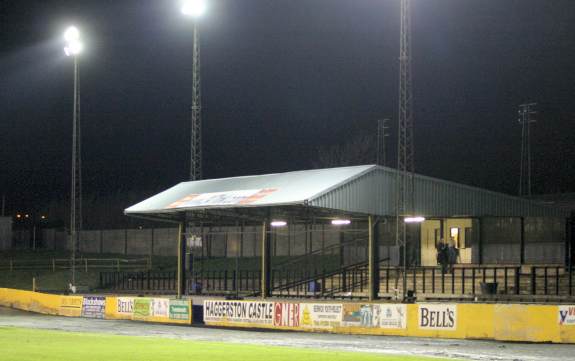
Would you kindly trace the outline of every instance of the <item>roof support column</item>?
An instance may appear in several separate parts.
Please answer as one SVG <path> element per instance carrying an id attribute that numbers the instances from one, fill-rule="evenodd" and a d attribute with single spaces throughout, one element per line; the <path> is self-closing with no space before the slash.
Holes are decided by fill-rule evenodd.
<path id="1" fill-rule="evenodd" d="M 525 219 L 524 217 L 520 217 L 520 263 L 522 266 L 525 262 Z"/>
<path id="2" fill-rule="evenodd" d="M 379 277 L 380 264 L 379 259 L 379 218 L 374 221 L 374 217 L 370 215 L 368 218 L 368 279 L 369 283 L 368 296 L 369 301 L 373 301 L 378 299 L 380 282 Z"/>
<path id="3" fill-rule="evenodd" d="M 565 246 L 566 256 L 565 260 L 565 264 L 568 268 L 568 270 L 571 270 L 573 263 L 573 245 L 574 241 L 573 236 L 573 221 L 575 217 L 567 218 L 566 219 L 565 242 L 566 242 Z"/>
<path id="4" fill-rule="evenodd" d="M 261 297 L 264 298 L 269 297 L 271 289 L 270 284 L 270 247 L 270 236 L 267 228 L 268 222 L 267 220 L 262 223 L 261 258 Z"/>
<path id="5" fill-rule="evenodd" d="M 344 252 L 345 254 L 344 238 L 344 234 L 343 230 L 339 230 L 339 264 L 343 267 L 345 263 L 345 257 Z"/>
<path id="6" fill-rule="evenodd" d="M 483 260 L 484 246 L 483 237 L 484 233 L 483 228 L 483 222 L 484 218 L 479 218 L 478 221 L 479 221 L 478 234 L 477 238 L 478 240 L 478 264 L 481 265 L 483 264 Z"/>
<path id="7" fill-rule="evenodd" d="M 186 274 L 185 270 L 186 266 L 186 240 L 187 226 L 187 222 L 184 218 L 179 224 L 178 235 L 178 252 L 177 257 L 178 261 L 177 268 L 177 297 L 180 298 L 187 294 L 186 281 Z"/>

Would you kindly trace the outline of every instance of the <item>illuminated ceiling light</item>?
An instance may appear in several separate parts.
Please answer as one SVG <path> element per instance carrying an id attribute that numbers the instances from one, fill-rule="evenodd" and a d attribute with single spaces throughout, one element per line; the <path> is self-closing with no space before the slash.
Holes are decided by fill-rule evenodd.
<path id="1" fill-rule="evenodd" d="M 21 218 L 22 217 L 21 214 L 16 214 L 16 218 Z"/>
<path id="2" fill-rule="evenodd" d="M 421 216 L 417 216 L 413 217 L 406 217 L 404 220 L 405 223 L 421 223 L 425 221 L 425 218 Z"/>
<path id="3" fill-rule="evenodd" d="M 352 222 L 348 219 L 335 219 L 331 221 L 331 224 L 334 225 L 338 226 L 341 225 L 348 225 Z"/>
<path id="4" fill-rule="evenodd" d="M 41 219 L 46 219 L 46 217 L 47 216 L 43 215 L 42 214 Z"/>
<path id="5" fill-rule="evenodd" d="M 205 13 L 206 9 L 206 4 L 205 0 L 184 0 L 182 6 L 181 11 L 184 15 L 188 15 L 194 17 L 199 17 L 203 15 Z"/>
<path id="6" fill-rule="evenodd" d="M 273 221 L 269 224 L 273 227 L 283 227 L 287 225 L 287 223 L 286 221 L 276 220 L 277 221 Z"/>

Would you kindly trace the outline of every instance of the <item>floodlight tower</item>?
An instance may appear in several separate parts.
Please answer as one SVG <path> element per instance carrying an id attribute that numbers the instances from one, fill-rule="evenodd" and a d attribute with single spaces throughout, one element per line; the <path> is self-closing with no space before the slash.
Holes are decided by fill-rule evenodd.
<path id="1" fill-rule="evenodd" d="M 193 29 L 192 92 L 191 121 L 190 156 L 190 181 L 202 180 L 202 132 L 201 109 L 201 85 L 199 27 L 199 18 L 205 13 L 207 6 L 205 0 L 183 0 L 181 10 L 184 15 L 192 17 L 193 21 Z M 180 290 L 179 294 L 187 294 L 186 267 L 186 254 L 188 254 L 187 268 L 189 273 L 193 275 L 194 264 L 193 241 L 195 237 L 192 233 L 192 228 L 193 224 L 189 214 L 186 215 L 185 229 L 182 230 L 184 235 L 185 241 L 180 244 L 179 255 L 180 268 L 179 271 L 180 275 L 179 286 Z M 187 251 L 189 246 L 189 254 Z"/>
<path id="2" fill-rule="evenodd" d="M 396 182 L 396 244 L 399 249 L 403 249 L 401 262 L 404 268 L 403 287 L 404 300 L 406 293 L 406 279 L 405 274 L 407 266 L 407 251 L 406 224 L 401 218 L 414 212 L 414 187 L 413 183 L 414 165 L 413 124 L 413 109 L 411 62 L 411 0 L 401 0 L 400 11 L 401 15 L 400 48 L 399 108 L 398 131 L 397 173 Z"/>
<path id="3" fill-rule="evenodd" d="M 79 244 L 79 236 L 82 226 L 82 205 L 81 174 L 81 142 L 80 119 L 80 92 L 79 69 L 78 58 L 83 49 L 83 44 L 80 39 L 80 32 L 76 27 L 72 26 L 65 31 L 64 36 L 66 43 L 64 50 L 66 55 L 73 58 L 74 85 L 73 88 L 73 123 L 72 146 L 71 188 L 70 229 L 70 237 L 72 249 L 71 260 L 71 284 L 75 290 L 76 280 L 75 270 L 76 262 L 76 254 Z"/>
<path id="4" fill-rule="evenodd" d="M 199 18 L 206 12 L 206 4 L 205 0 L 184 0 L 181 8 L 182 14 L 193 17 L 193 68 L 192 91 L 191 122 L 191 139 L 190 150 L 191 154 L 190 161 L 190 181 L 198 180 L 202 179 L 202 139 L 201 104 L 201 83 L 200 60 L 199 27 Z"/>

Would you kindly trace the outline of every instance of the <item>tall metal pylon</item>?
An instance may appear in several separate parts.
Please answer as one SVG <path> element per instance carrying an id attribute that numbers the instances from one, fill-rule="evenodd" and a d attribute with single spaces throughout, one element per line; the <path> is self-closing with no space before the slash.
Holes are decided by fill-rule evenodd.
<path id="1" fill-rule="evenodd" d="M 519 117 L 518 121 L 522 127 L 522 136 L 521 151 L 520 170 L 519 187 L 518 192 L 519 196 L 531 196 L 531 155 L 530 132 L 530 124 L 536 122 L 536 120 L 532 119 L 532 115 L 537 113 L 534 109 L 537 104 L 535 103 L 527 103 L 519 105 Z"/>
<path id="2" fill-rule="evenodd" d="M 78 56 L 74 56 L 74 67 L 73 124 L 72 151 L 71 184 L 71 191 L 70 230 L 70 236 L 72 252 L 71 259 L 72 286 L 76 286 L 76 276 L 75 271 L 77 251 L 79 250 L 79 238 L 82 227 L 82 206 L 81 147 L 80 96 L 80 76 L 79 71 Z"/>
<path id="3" fill-rule="evenodd" d="M 402 246 L 405 242 L 405 225 L 401 217 L 413 212 L 413 184 L 414 162 L 413 129 L 413 109 L 411 62 L 411 0 L 401 0 L 401 16 L 400 49 L 399 108 L 398 133 L 397 175 L 396 190 L 396 213 L 397 231 L 396 233 L 398 244 Z"/>
<path id="4" fill-rule="evenodd" d="M 413 122 L 413 109 L 411 59 L 411 0 L 401 0 L 401 6 L 400 54 L 399 101 L 398 134 L 396 191 L 396 244 L 401 251 L 401 262 L 404 269 L 403 276 L 403 298 L 406 299 L 407 240 L 406 225 L 403 218 L 407 215 L 411 215 L 414 210 L 414 187 L 413 183 L 414 165 Z"/>
<path id="5" fill-rule="evenodd" d="M 202 130 L 201 107 L 201 71 L 200 52 L 199 19 L 195 18 L 193 28 L 193 50 L 192 69 L 193 73 L 191 117 L 190 159 L 190 181 L 202 180 Z M 183 269 L 192 275 L 194 266 L 193 263 L 194 259 L 193 246 L 191 240 L 196 239 L 193 233 L 194 225 L 191 214 L 186 213 L 186 226 L 185 243 L 183 246 L 183 252 L 188 257 Z M 186 273 L 181 274 L 185 284 Z M 189 293 L 186 288 L 184 294 Z M 184 256 L 184 261 L 186 261 L 186 256 Z"/>
<path id="6" fill-rule="evenodd" d="M 192 95 L 191 118 L 191 146 L 190 181 L 198 180 L 202 179 L 202 132 L 201 109 L 201 92 L 200 57 L 199 30 L 198 20 L 194 20 L 193 37 L 193 82 Z"/>

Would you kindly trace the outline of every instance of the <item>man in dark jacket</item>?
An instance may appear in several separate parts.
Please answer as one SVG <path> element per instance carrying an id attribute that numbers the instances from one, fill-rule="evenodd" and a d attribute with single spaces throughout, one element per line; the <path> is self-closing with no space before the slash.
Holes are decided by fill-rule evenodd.
<path id="1" fill-rule="evenodd" d="M 454 266 L 457 262 L 457 260 L 459 257 L 459 250 L 455 247 L 454 243 L 453 243 L 448 246 L 447 251 L 447 258 L 449 265 L 449 270 L 448 268 L 449 273 L 453 273 L 454 267 Z"/>
<path id="2" fill-rule="evenodd" d="M 441 264 L 442 273 L 446 273 L 448 266 L 448 248 L 447 244 L 445 244 L 443 239 L 441 239 L 437 245 L 436 247 L 437 253 L 437 262 L 440 266 Z"/>

